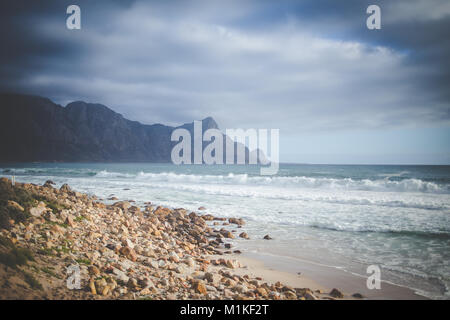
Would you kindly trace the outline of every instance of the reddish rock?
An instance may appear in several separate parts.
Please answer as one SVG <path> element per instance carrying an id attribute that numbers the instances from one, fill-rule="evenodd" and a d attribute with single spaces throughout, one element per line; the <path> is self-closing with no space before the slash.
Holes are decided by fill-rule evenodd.
<path id="1" fill-rule="evenodd" d="M 239 234 L 239 237 L 246 239 L 249 239 L 249 237 L 247 233 L 245 232 L 241 232 L 243 233 Z"/>
<path id="2" fill-rule="evenodd" d="M 120 248 L 120 253 L 126 257 L 130 260 L 134 262 L 137 260 L 137 256 L 135 250 L 127 246 Z"/>
<path id="3" fill-rule="evenodd" d="M 195 281 L 192 287 L 196 293 L 205 294 L 207 293 L 206 287 L 202 281 Z"/>

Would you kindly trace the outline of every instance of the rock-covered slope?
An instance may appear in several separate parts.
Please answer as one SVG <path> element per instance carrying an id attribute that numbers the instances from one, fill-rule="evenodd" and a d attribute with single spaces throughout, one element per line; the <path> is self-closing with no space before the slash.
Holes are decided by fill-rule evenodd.
<path id="1" fill-rule="evenodd" d="M 244 270 L 238 260 L 228 256 L 231 252 L 225 242 L 238 236 L 246 238 L 244 220 L 231 218 L 227 220 L 210 215 L 156 206 L 149 203 L 143 208 L 134 206 L 132 201 L 120 201 L 107 205 L 94 197 L 72 191 L 67 184 L 58 189 L 49 182 L 42 186 L 23 184 L 12 186 L 10 179 L 0 178 L 0 299 L 309 299 L 341 297 L 340 292 L 335 290 L 329 295 L 303 288 L 295 288 L 278 283 L 269 283 L 260 278 L 248 274 L 238 275 L 237 269 Z M 71 277 L 75 269 L 79 269 L 79 288 L 75 278 Z"/>

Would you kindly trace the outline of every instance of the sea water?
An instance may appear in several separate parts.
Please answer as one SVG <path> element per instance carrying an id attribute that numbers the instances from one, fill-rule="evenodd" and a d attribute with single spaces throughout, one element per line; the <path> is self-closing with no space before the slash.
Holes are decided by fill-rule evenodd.
<path id="1" fill-rule="evenodd" d="M 95 164 L 81 163 L 74 164 L 36 163 L 32 164 L 0 164 L 0 175 L 8 177 L 15 175 L 17 181 L 42 184 L 50 178 L 59 186 L 66 183 L 78 191 L 93 194 L 104 199 L 114 196 L 120 199 L 133 199 L 139 204 L 149 201 L 158 204 L 173 207 L 182 207 L 195 211 L 201 206 L 207 207 L 206 212 L 223 217 L 243 217 L 247 222 L 243 229 L 250 235 L 251 240 L 235 239 L 235 245 L 240 249 L 283 257 L 305 259 L 362 275 L 366 266 L 377 265 L 381 267 L 383 280 L 411 288 L 417 292 L 431 298 L 450 299 L 450 166 L 314 165 L 282 164 L 276 176 L 260 176 L 258 166 L 222 166 L 155 164 Z M 261 239 L 267 233 L 275 239 L 269 242 Z"/>

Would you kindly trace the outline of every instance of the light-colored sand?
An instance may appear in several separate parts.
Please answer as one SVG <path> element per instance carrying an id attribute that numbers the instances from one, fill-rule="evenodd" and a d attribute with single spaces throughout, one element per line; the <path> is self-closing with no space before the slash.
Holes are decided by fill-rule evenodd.
<path id="1" fill-rule="evenodd" d="M 317 290 L 325 290 L 326 288 L 315 281 L 309 278 L 293 274 L 293 273 L 277 270 L 267 267 L 262 260 L 253 259 L 242 255 L 233 255 L 232 258 L 238 260 L 241 264 L 245 266 L 244 268 L 236 269 L 235 273 L 241 275 L 247 275 L 255 277 L 260 277 L 269 283 L 275 283 L 279 281 L 293 287 L 298 288 L 308 288 L 314 291 Z"/>
<path id="2" fill-rule="evenodd" d="M 282 259 L 267 255 L 259 254 L 244 253 L 240 255 L 233 255 L 232 258 L 237 260 L 247 267 L 240 269 L 236 269 L 236 273 L 242 275 L 247 274 L 256 277 L 261 277 L 266 281 L 272 283 L 279 281 L 295 288 L 309 288 L 313 290 L 319 289 L 326 293 L 333 288 L 337 288 L 345 294 L 345 298 L 352 299 L 352 294 L 359 293 L 368 299 L 402 299 L 413 300 L 426 298 L 415 293 L 410 289 L 388 283 L 382 281 L 381 289 L 377 289 L 369 290 L 366 285 L 367 278 L 358 276 L 344 271 L 306 261 L 295 260 L 295 268 L 294 262 L 287 259 Z M 301 274 L 299 275 L 296 270 L 301 270 Z"/>

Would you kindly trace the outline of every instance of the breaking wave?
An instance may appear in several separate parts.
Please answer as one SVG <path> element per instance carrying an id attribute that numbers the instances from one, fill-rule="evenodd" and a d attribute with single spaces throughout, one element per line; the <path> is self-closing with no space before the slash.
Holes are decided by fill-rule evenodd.
<path id="1" fill-rule="evenodd" d="M 388 179 L 379 179 L 375 180 L 365 179 L 358 180 L 349 178 L 338 179 L 321 177 L 321 178 L 301 176 L 277 176 L 273 177 L 253 176 L 246 174 L 210 175 L 178 174 L 170 172 L 156 173 L 147 173 L 141 172 L 134 174 L 114 172 L 110 172 L 103 170 L 94 175 L 99 178 L 133 178 L 139 180 L 153 182 L 159 182 L 199 184 L 216 184 L 239 185 L 250 185 L 315 189 L 319 188 L 333 190 L 354 190 L 369 191 L 392 192 L 412 192 L 431 193 L 446 194 L 450 193 L 449 184 L 443 184 L 411 178 L 398 181 L 392 181 Z"/>

